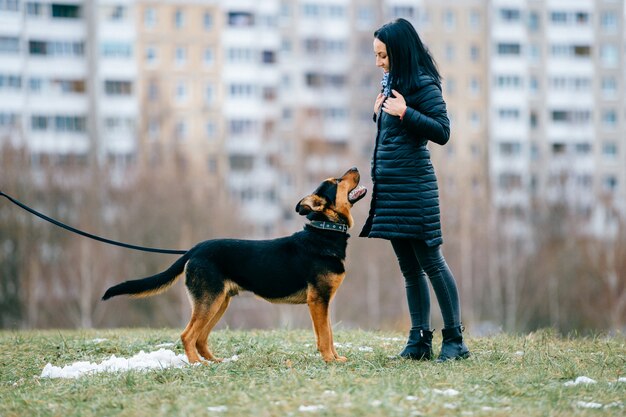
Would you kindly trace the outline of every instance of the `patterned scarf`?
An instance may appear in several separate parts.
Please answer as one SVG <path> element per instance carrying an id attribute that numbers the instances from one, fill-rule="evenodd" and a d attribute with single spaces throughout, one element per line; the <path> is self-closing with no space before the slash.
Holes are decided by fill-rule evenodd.
<path id="1" fill-rule="evenodd" d="M 391 96 L 391 84 L 390 73 L 388 72 L 384 72 L 383 77 L 381 81 L 382 91 L 384 95 L 388 97 Z"/>

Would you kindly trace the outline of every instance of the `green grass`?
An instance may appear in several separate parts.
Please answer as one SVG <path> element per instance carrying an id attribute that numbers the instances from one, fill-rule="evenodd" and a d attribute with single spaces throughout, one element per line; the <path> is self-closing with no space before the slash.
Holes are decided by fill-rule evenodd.
<path id="1" fill-rule="evenodd" d="M 72 380 L 38 378 L 47 362 L 60 366 L 82 360 L 98 362 L 113 355 L 128 357 L 166 342 L 175 342 L 174 351 L 182 353 L 177 330 L 126 329 L 82 331 L 0 331 L 0 416 L 210 416 L 416 416 L 420 415 L 497 416 L 623 416 L 626 408 L 626 382 L 615 382 L 626 375 L 626 342 L 623 337 L 561 338 L 549 329 L 524 336 L 501 335 L 488 338 L 468 338 L 472 356 L 469 360 L 446 363 L 404 361 L 389 358 L 401 349 L 403 337 L 397 333 L 354 331 L 336 331 L 335 338 L 339 353 L 349 357 L 346 364 L 325 364 L 315 349 L 312 330 L 240 331 L 221 330 L 213 333 L 211 343 L 214 353 L 221 357 L 240 356 L 237 362 L 143 372 L 103 373 Z M 563 383 L 584 375 L 596 380 L 597 384 L 568 387 Z M 579 401 L 613 405 L 602 409 L 580 408 Z M 457 396 L 444 396 L 435 390 L 458 390 Z M 300 406 L 324 406 L 314 411 L 301 411 Z M 226 411 L 214 411 L 219 406 L 226 406 Z M 108 339 L 98 343 L 95 338 Z"/>

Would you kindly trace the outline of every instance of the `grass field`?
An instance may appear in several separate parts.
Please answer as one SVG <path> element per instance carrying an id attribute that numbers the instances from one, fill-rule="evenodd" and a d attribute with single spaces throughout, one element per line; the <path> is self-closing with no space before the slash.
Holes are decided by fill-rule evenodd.
<path id="1" fill-rule="evenodd" d="M 446 363 L 404 361 L 391 358 L 403 346 L 403 336 L 397 333 L 354 331 L 336 331 L 335 340 L 339 353 L 348 356 L 348 363 L 326 365 L 316 351 L 312 331 L 303 330 L 257 331 L 216 330 L 211 339 L 214 353 L 222 357 L 240 356 L 238 361 L 204 366 L 96 374 L 76 379 L 57 379 L 39 378 L 46 363 L 61 366 L 82 360 L 99 362 L 113 355 L 129 357 L 139 352 L 157 350 L 156 346 L 170 342 L 177 353 L 182 353 L 178 330 L 125 329 L 82 331 L 0 331 L 0 416 L 249 416 L 533 416 L 624 416 L 626 411 L 626 341 L 623 337 L 561 338 L 549 329 L 522 336 L 500 335 L 488 338 L 468 338 L 473 355 L 469 360 Z M 571 386 L 565 384 L 581 376 L 592 378 L 596 383 Z"/>

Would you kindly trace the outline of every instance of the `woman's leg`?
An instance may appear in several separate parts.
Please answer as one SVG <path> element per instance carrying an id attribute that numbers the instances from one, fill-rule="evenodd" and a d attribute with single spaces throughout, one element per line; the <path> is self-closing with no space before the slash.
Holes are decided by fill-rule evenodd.
<path id="1" fill-rule="evenodd" d="M 444 329 L 442 329 L 442 334 L 443 338 L 441 352 L 437 361 L 441 362 L 453 359 L 460 359 L 469 357 L 470 353 L 469 350 L 463 341 L 462 333 L 463 329 L 461 324 L 460 313 L 460 305 L 457 287 L 455 280 L 442 254 L 440 247 L 429 247 L 422 241 L 413 241 L 412 244 L 415 255 L 419 262 L 422 268 L 426 273 L 431 281 L 440 306 L 444 322 Z"/>
<path id="2" fill-rule="evenodd" d="M 394 251 L 398 259 L 399 265 L 405 281 L 406 294 L 407 298 L 411 321 L 411 328 L 415 329 L 430 330 L 430 296 L 428 284 L 423 270 L 415 254 L 411 240 L 401 239 L 391 241 Z"/>
<path id="3" fill-rule="evenodd" d="M 423 360 L 428 360 L 432 358 L 432 332 L 430 329 L 430 297 L 428 284 L 425 275 L 416 258 L 410 240 L 393 240 L 392 245 L 397 256 L 401 270 L 405 279 L 406 294 L 411 320 L 411 328 L 405 348 L 400 352 L 399 356 L 406 359 Z"/>
<path id="4" fill-rule="evenodd" d="M 431 282 L 436 296 L 440 306 L 445 328 L 457 327 L 461 325 L 459 296 L 455 280 L 443 256 L 440 246 L 434 247 L 428 247 L 422 240 L 413 240 L 411 242 L 415 257 L 418 261 L 421 267 L 428 276 Z"/>

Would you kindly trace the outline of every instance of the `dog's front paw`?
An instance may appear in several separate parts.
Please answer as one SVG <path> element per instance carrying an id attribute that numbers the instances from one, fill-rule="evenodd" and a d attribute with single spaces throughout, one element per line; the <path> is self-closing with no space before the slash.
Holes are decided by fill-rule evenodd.
<path id="1" fill-rule="evenodd" d="M 347 358 L 343 356 L 336 356 L 335 359 L 338 362 L 342 362 L 342 363 L 347 361 Z"/>

